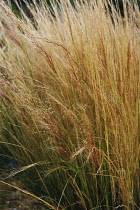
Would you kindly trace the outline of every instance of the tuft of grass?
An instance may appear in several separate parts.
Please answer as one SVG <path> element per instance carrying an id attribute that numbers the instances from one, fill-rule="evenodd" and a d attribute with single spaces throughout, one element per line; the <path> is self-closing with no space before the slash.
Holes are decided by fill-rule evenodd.
<path id="1" fill-rule="evenodd" d="M 9 185 L 8 179 L 18 176 L 26 186 L 28 191 L 14 187 L 46 204 L 51 209 L 85 210 L 98 209 L 116 209 L 120 208 L 132 210 L 139 209 L 139 193 L 140 189 L 139 174 L 140 146 L 139 138 L 140 136 L 139 127 L 140 59 L 140 14 L 137 3 L 130 4 L 124 0 L 124 18 L 116 10 L 111 2 L 108 8 L 108 1 L 76 1 L 74 6 L 68 1 L 52 1 L 51 12 L 43 0 L 41 4 L 27 5 L 32 15 L 30 20 L 21 10 L 22 19 L 18 18 L 4 2 L 0 2 L 0 81 L 1 87 L 0 91 L 1 111 L 0 139 L 1 147 L 6 149 L 19 164 L 19 168 L 0 182 Z M 24 176 L 20 176 L 23 172 Z"/>

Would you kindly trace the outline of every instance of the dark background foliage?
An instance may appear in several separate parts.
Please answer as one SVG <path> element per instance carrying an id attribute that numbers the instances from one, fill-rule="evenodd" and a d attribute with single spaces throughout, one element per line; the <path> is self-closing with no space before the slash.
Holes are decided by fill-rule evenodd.
<path id="1" fill-rule="evenodd" d="M 4 0 L 7 2 L 11 4 L 14 11 L 18 16 L 19 12 L 19 9 L 17 8 L 21 7 L 26 14 L 30 17 L 31 17 L 31 14 L 28 8 L 27 7 L 26 3 L 33 4 L 34 1 L 32 0 Z M 123 0 L 107 0 L 108 2 L 112 2 L 116 10 L 120 13 L 122 17 L 124 16 L 123 7 Z M 52 0 L 45 0 L 43 1 L 47 1 L 46 2 L 50 8 L 50 9 L 52 12 L 53 13 L 51 5 Z M 75 1 L 75 0 L 70 0 L 71 3 L 74 7 Z M 133 5 L 134 0 L 133 2 L 133 0 L 128 0 L 128 2 L 129 2 Z M 137 0 L 137 2 L 139 6 L 140 9 L 140 0 Z M 40 0 L 36 0 L 36 1 L 39 5 Z M 82 0 L 83 2 L 88 1 L 90 0 Z M 59 2 L 59 0 L 56 0 L 56 2 Z M 98 0 L 94 0 L 92 1 L 97 1 L 98 3 Z M 110 9 L 111 10 L 110 6 L 109 5 L 108 3 L 108 5 Z"/>

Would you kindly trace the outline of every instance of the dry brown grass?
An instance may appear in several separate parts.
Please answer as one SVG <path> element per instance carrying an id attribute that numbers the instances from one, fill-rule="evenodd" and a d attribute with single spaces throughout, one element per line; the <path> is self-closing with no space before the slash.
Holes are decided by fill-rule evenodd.
<path id="1" fill-rule="evenodd" d="M 55 18 L 50 15 L 48 10 L 44 5 L 41 9 L 36 6 L 36 10 L 30 8 L 34 17 L 36 28 L 26 16 L 20 21 L 5 4 L 0 3 L 0 39 L 2 44 L 0 49 L 1 59 L 1 120 L 1 141 L 12 153 L 22 166 L 38 163 L 35 167 L 26 174 L 25 182 L 29 183 L 33 172 L 41 187 L 39 196 L 43 195 L 47 202 L 54 206 L 65 209 L 116 209 L 120 206 L 124 209 L 138 209 L 139 197 L 139 164 L 140 150 L 138 125 L 139 121 L 139 91 L 140 49 L 139 26 L 140 14 L 136 5 L 136 13 L 126 12 L 123 20 L 115 10 L 110 18 L 110 12 L 106 10 L 102 1 L 81 4 L 77 2 L 75 10 L 68 1 L 62 1 L 59 11 L 54 3 L 53 7 Z M 34 193 L 38 187 L 31 185 L 30 189 Z"/>

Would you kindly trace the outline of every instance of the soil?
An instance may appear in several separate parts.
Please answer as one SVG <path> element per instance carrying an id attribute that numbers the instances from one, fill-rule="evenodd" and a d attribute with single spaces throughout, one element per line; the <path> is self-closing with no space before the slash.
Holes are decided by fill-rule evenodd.
<path id="1" fill-rule="evenodd" d="M 29 196 L 26 195 L 19 190 L 15 189 L 12 187 L 6 186 L 3 184 L 1 184 L 0 187 L 0 209 L 3 210 L 48 210 L 48 208 L 42 204 L 40 203 L 39 203 Z M 16 180 L 14 181 L 7 182 L 14 186 L 21 187 L 21 183 Z"/>
<path id="2" fill-rule="evenodd" d="M 0 210 L 49 210 L 48 208 L 41 203 L 40 203 L 36 200 L 30 196 L 22 192 L 21 191 L 0 182 L 0 206 Z M 6 165 L 6 167 L 0 170 L 0 181 L 2 180 L 3 181 L 10 184 L 11 185 L 26 190 L 25 186 L 20 181 L 20 180 L 13 177 L 9 179 L 4 180 L 6 179 L 3 177 L 7 177 L 9 174 L 9 166 L 7 167 Z M 10 169 L 11 171 L 11 166 Z"/>

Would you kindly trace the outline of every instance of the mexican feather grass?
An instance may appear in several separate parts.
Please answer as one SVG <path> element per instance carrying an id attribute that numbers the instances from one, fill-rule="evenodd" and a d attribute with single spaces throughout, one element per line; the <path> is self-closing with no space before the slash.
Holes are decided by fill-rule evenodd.
<path id="1" fill-rule="evenodd" d="M 46 208 L 55 209 L 79 210 L 106 209 L 139 209 L 140 198 L 139 194 L 140 190 L 139 171 L 140 146 L 139 141 L 140 133 L 138 128 L 139 124 L 140 62 L 140 14 L 137 4 L 131 5 L 124 0 L 124 17 L 110 4 L 109 8 L 106 1 L 98 1 L 75 1 L 74 6 L 68 1 L 52 1 L 51 11 L 43 0 L 38 4 L 27 5 L 32 15 L 31 19 L 20 9 L 21 17 L 17 17 L 7 5 L 1 0 L 0 5 L 0 102 L 1 112 L 0 138 L 1 148 L 6 149 L 12 157 L 18 161 L 20 168 L 11 175 L 0 181 L 4 184 L 9 184 L 8 179 L 19 177 L 27 187 L 28 191 L 20 190 L 44 203 Z"/>

